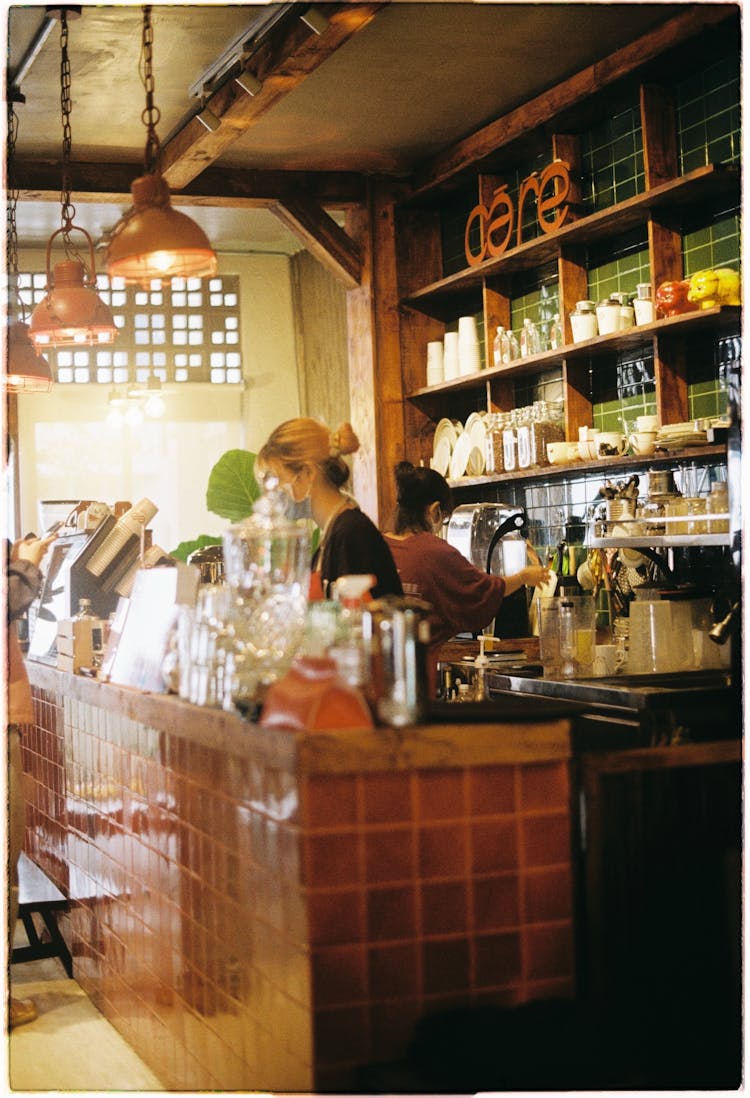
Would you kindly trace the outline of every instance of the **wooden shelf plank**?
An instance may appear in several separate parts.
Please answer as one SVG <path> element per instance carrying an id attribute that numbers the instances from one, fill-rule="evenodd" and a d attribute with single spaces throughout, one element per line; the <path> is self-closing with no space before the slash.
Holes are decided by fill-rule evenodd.
<path id="1" fill-rule="evenodd" d="M 464 389 L 484 388 L 487 382 L 502 376 L 519 376 L 563 364 L 566 360 L 573 361 L 610 353 L 614 354 L 641 345 L 646 345 L 656 336 L 685 333 L 708 327 L 724 330 L 736 328 L 740 324 L 741 306 L 724 306 L 703 310 L 699 310 L 669 318 L 665 318 L 610 335 L 599 336 L 577 344 L 569 344 L 554 351 L 545 352 L 496 367 L 492 367 L 433 386 L 422 387 L 407 395 L 409 400 L 431 397 Z"/>

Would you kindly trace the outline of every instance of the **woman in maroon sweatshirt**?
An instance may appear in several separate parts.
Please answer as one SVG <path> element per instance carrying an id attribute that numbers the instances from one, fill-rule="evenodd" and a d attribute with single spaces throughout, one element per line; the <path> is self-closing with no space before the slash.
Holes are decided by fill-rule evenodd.
<path id="1" fill-rule="evenodd" d="M 429 666 L 430 679 L 434 681 L 439 646 L 460 632 L 479 632 L 496 617 L 505 598 L 523 586 L 543 585 L 550 577 L 546 566 L 530 565 L 510 576 L 491 575 L 476 568 L 455 548 L 437 534 L 452 508 L 452 495 L 448 483 L 437 471 L 402 462 L 396 468 L 397 502 L 392 531 L 385 535 L 397 567 L 405 594 L 415 596 L 431 604 Z"/>

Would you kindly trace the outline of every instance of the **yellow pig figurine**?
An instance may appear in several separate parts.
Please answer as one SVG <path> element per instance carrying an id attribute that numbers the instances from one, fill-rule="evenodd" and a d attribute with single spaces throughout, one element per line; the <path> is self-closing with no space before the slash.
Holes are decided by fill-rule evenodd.
<path id="1" fill-rule="evenodd" d="M 708 309 L 723 305 L 740 305 L 740 276 L 738 272 L 730 268 L 719 268 L 699 271 L 692 275 L 689 281 L 688 300 L 692 302 L 699 302 L 700 309 Z"/>

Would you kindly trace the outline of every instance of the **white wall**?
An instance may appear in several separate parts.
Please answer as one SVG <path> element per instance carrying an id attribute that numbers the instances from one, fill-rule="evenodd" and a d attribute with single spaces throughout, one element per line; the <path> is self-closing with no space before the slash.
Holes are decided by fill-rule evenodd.
<path id="1" fill-rule="evenodd" d="M 238 447 L 257 451 L 276 423 L 300 412 L 289 261 L 286 256 L 220 256 L 220 272 L 240 275 L 242 299 L 242 351 L 247 386 L 172 385 L 162 420 L 147 420 L 138 427 L 108 425 L 107 385 L 55 386 L 49 394 L 19 395 L 19 466 L 23 533 L 39 529 L 38 499 L 98 499 L 111 504 L 118 500 L 152 499 L 159 509 L 151 525 L 154 542 L 167 551 L 202 534 L 220 535 L 227 522 L 205 511 L 205 491 L 211 467 L 226 450 Z M 20 269 L 44 269 L 45 254 L 25 252 L 20 259 Z"/>

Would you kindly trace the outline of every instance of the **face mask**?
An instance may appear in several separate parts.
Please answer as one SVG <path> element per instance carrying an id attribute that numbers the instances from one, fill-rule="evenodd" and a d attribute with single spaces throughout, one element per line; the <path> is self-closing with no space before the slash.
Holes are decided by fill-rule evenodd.
<path id="1" fill-rule="evenodd" d="M 309 496 L 299 501 L 291 500 L 287 510 L 287 514 L 290 519 L 294 521 L 310 519 L 312 517 L 311 512 L 311 504 Z"/>

